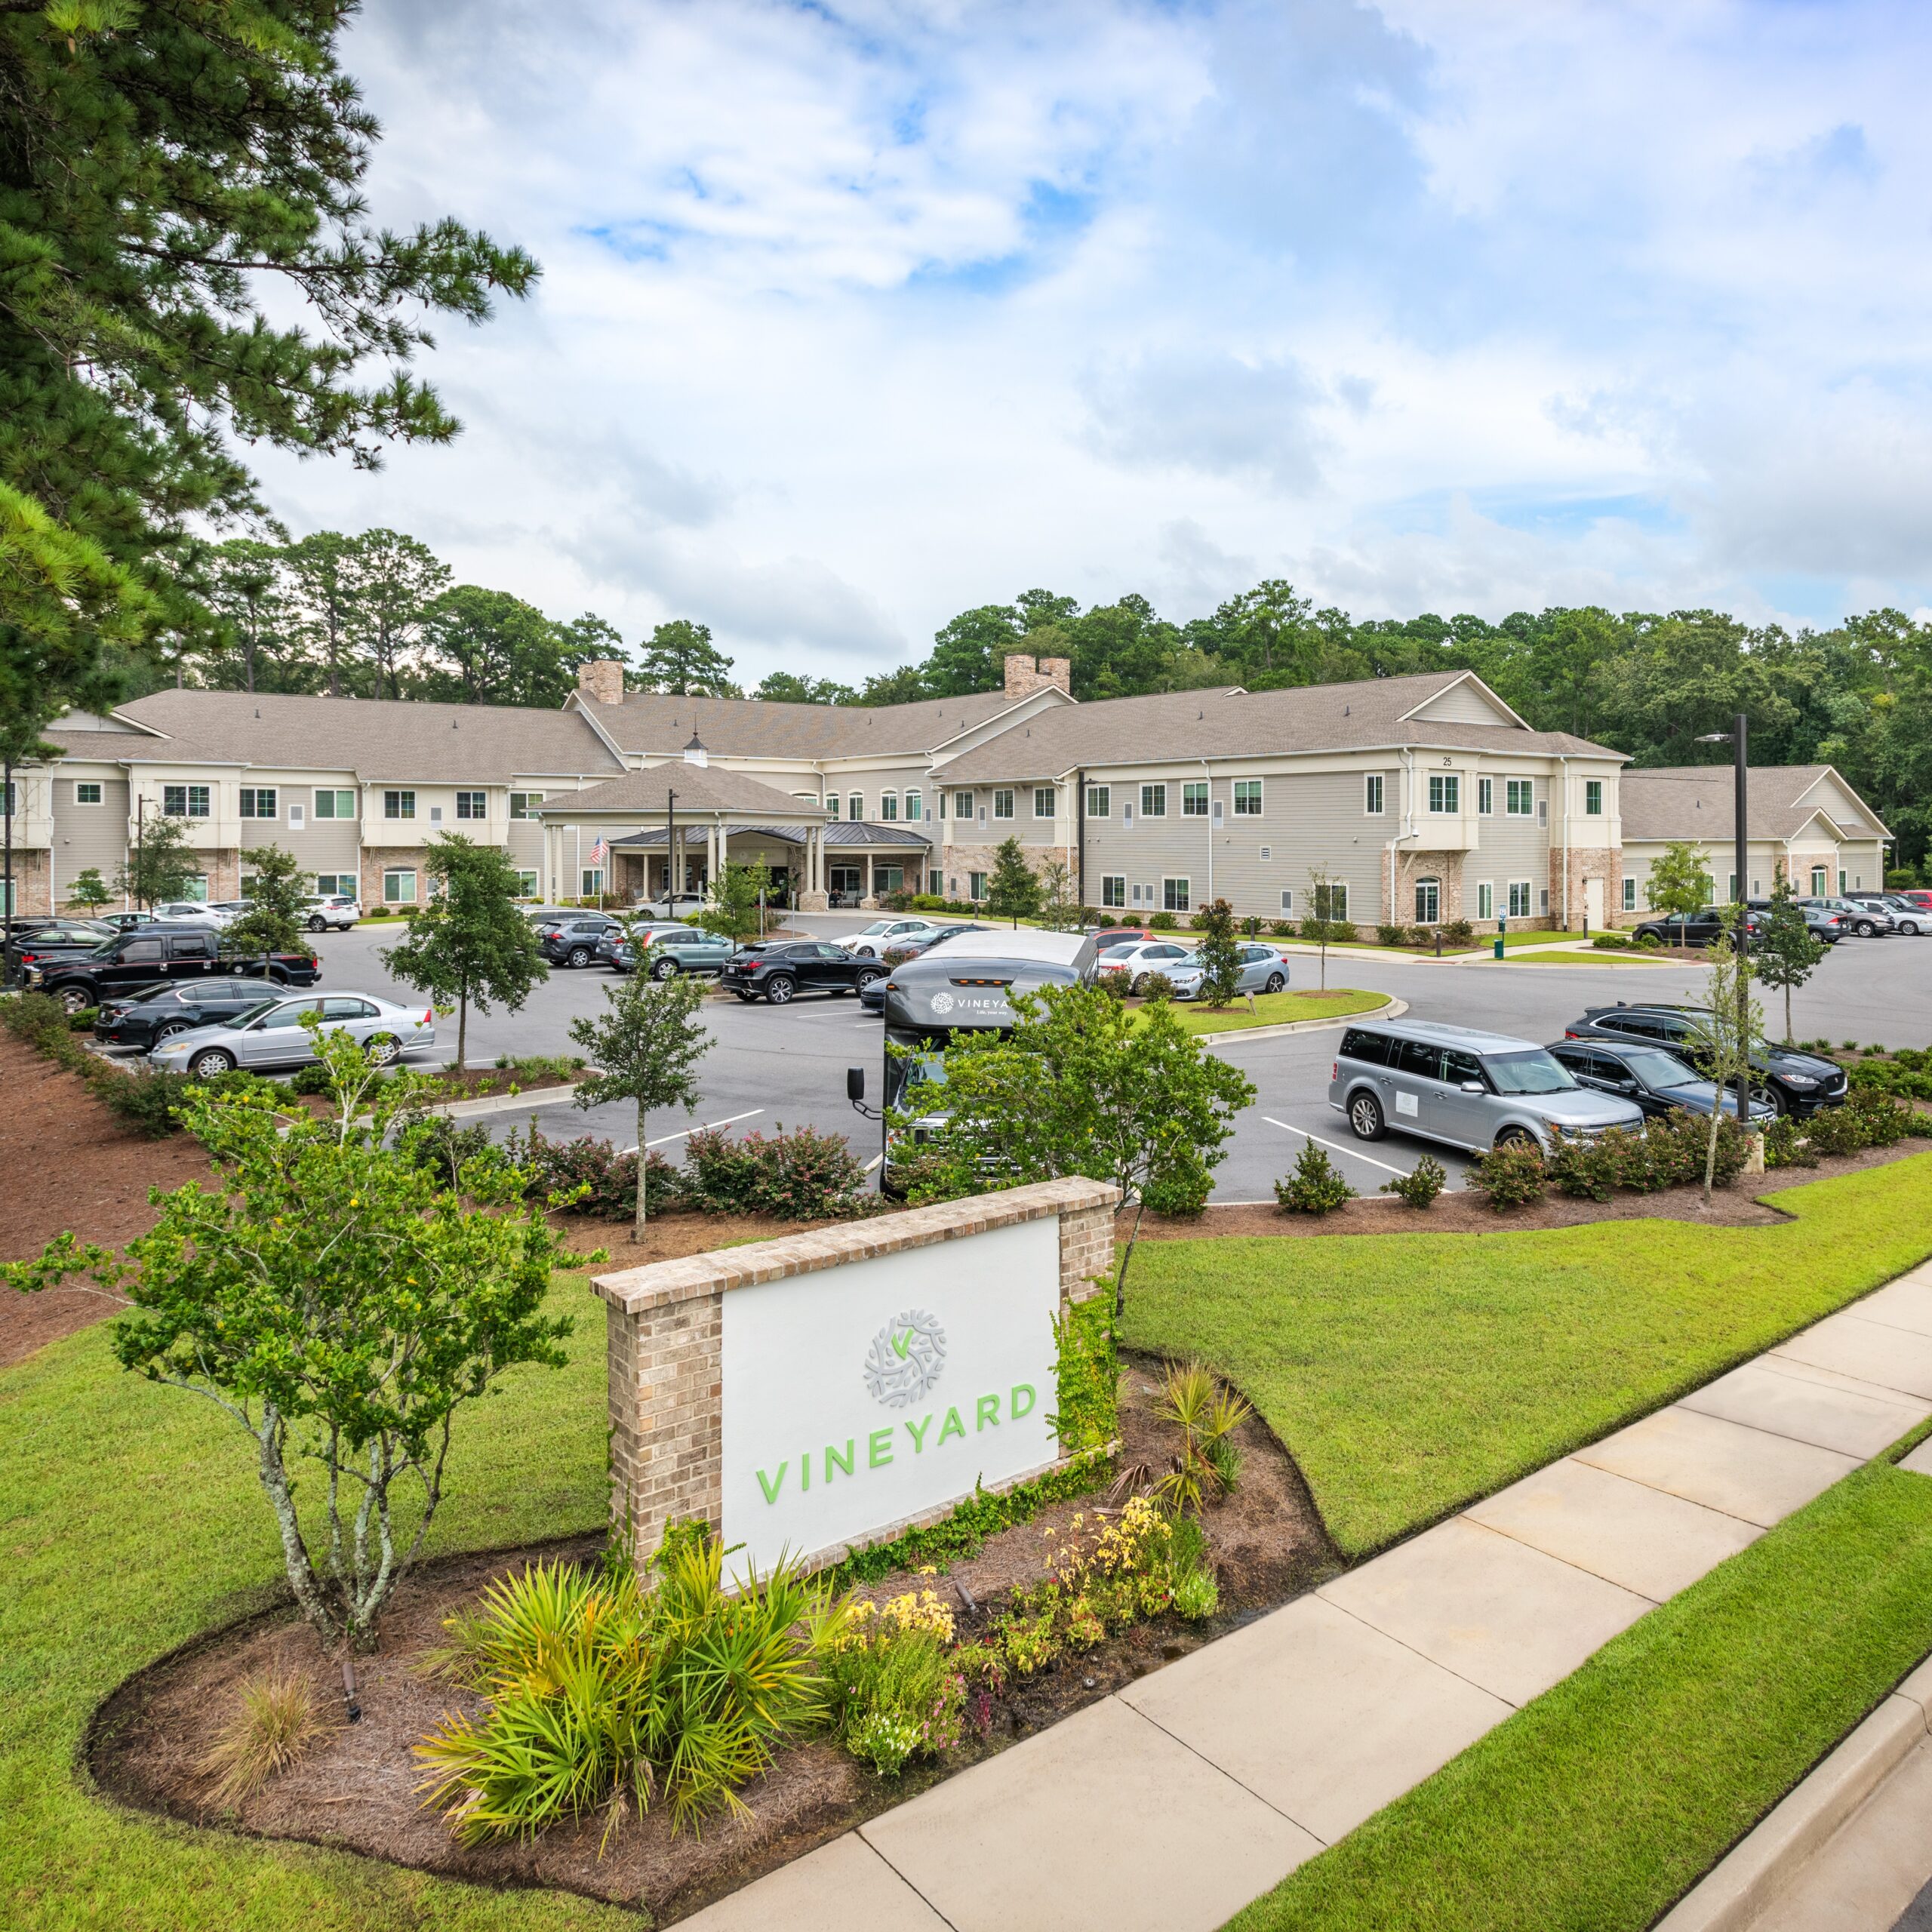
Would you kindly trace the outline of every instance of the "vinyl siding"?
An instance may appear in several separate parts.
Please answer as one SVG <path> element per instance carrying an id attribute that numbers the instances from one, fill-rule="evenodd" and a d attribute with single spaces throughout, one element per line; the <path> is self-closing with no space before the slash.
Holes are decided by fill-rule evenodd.
<path id="1" fill-rule="evenodd" d="M 1496 725 L 1512 731 L 1518 728 L 1474 683 L 1465 682 L 1431 700 L 1412 714 L 1412 724 L 1431 720 L 1487 726 Z"/>

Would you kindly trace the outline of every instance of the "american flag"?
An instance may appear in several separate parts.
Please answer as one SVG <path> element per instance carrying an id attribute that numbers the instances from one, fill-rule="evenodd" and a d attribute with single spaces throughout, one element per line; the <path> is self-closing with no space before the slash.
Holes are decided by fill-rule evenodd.
<path id="1" fill-rule="evenodd" d="M 602 866 L 608 860 L 608 847 L 606 838 L 600 835 L 593 844 L 589 854 L 589 863 L 593 866 Z"/>

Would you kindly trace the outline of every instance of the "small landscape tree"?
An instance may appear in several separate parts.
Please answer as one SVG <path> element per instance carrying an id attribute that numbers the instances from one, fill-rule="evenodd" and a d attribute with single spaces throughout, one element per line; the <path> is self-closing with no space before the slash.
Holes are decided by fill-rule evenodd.
<path id="1" fill-rule="evenodd" d="M 543 1313 L 553 1268 L 590 1258 L 565 1254 L 538 1205 L 523 1201 L 528 1177 L 491 1148 L 464 1162 L 457 1186 L 420 1158 L 415 1137 L 428 1130 L 401 1121 L 423 1083 L 416 1075 L 375 1082 L 365 1054 L 346 1034 L 315 1031 L 316 1049 L 338 1097 L 336 1119 L 282 1118 L 265 1095 L 190 1094 L 183 1122 L 207 1146 L 217 1179 L 160 1196 L 155 1228 L 128 1244 L 125 1258 L 64 1233 L 38 1260 L 0 1266 L 0 1280 L 30 1292 L 86 1278 L 130 1309 L 113 1328 L 113 1351 L 124 1368 L 208 1399 L 252 1437 L 259 1478 L 278 1527 L 286 1576 L 301 1614 L 324 1642 L 370 1648 L 383 1608 L 419 1553 L 443 1497 L 454 1423 L 460 1409 L 521 1363 L 561 1367 L 571 1320 Z M 298 1512 L 297 1469 L 305 1459 L 320 1466 L 315 1496 Z"/>
<path id="2" fill-rule="evenodd" d="M 1702 1198 L 1708 1208 L 1713 1189 L 1717 1150 L 1721 1128 L 1724 1091 L 1749 1078 L 1752 1048 L 1762 1037 L 1762 1009 L 1749 996 L 1752 961 L 1737 950 L 1734 936 L 1735 916 L 1708 952 L 1706 998 L 1710 1013 L 1703 1023 L 1707 1035 L 1707 1075 L 1716 1089 L 1708 1134 Z M 1749 1112 L 1740 1112 L 1739 1126 L 1749 1129 Z"/>
<path id="3" fill-rule="evenodd" d="M 1690 841 L 1668 841 L 1661 854 L 1653 863 L 1646 888 L 1650 908 L 1678 921 L 1681 942 L 1681 923 L 1709 903 L 1712 888 L 1706 855 L 1701 847 Z"/>
<path id="4" fill-rule="evenodd" d="M 274 844 L 245 849 L 240 854 L 244 873 L 250 880 L 251 909 L 221 934 L 221 949 L 226 956 L 243 958 L 293 951 L 301 946 L 307 898 L 297 859 L 284 848 Z"/>
<path id="5" fill-rule="evenodd" d="M 88 867 L 82 871 L 69 885 L 66 895 L 67 903 L 85 913 L 92 913 L 111 903 L 114 895 L 97 868 Z"/>
<path id="6" fill-rule="evenodd" d="M 1783 989 L 1785 1044 L 1790 1044 L 1792 1038 L 1792 995 L 1794 989 L 1804 985 L 1827 952 L 1826 945 L 1810 931 L 1789 876 L 1782 874 L 1775 880 L 1768 915 L 1751 939 L 1751 958 L 1758 977 L 1767 986 Z"/>
<path id="7" fill-rule="evenodd" d="M 1203 971 L 1201 997 L 1211 1008 L 1220 1008 L 1227 1005 L 1235 993 L 1241 973 L 1240 953 L 1236 936 L 1236 923 L 1231 904 L 1224 898 L 1218 898 L 1199 909 L 1193 924 L 1201 936 L 1195 955 Z"/>
<path id="8" fill-rule="evenodd" d="M 1041 881 L 1028 863 L 1017 835 L 1010 835 L 995 848 L 993 870 L 988 884 L 986 908 L 992 917 L 1008 916 L 1016 928 L 1020 918 L 1034 916 L 1039 911 L 1041 899 Z"/>
<path id="9" fill-rule="evenodd" d="M 446 832 L 430 841 L 425 854 L 431 889 L 426 901 L 409 912 L 406 938 L 380 955 L 393 975 L 443 1005 L 454 1005 L 458 1015 L 457 1066 L 466 1062 L 467 1014 L 472 1007 L 488 1015 L 494 1001 L 514 1014 L 548 973 L 535 933 L 515 903 L 520 881 L 506 852 Z"/>
<path id="10" fill-rule="evenodd" d="M 1060 932 L 1076 928 L 1081 923 L 1081 909 L 1075 890 L 1072 869 L 1065 860 L 1057 854 L 1049 857 L 1041 866 L 1038 876 L 1041 896 L 1038 916 L 1047 929 Z"/>
<path id="11" fill-rule="evenodd" d="M 1345 902 L 1346 887 L 1336 880 L 1324 864 L 1318 864 L 1309 868 L 1308 895 L 1309 912 L 1303 922 L 1303 937 L 1316 943 L 1319 949 L 1319 989 L 1325 992 L 1326 949 L 1335 923 L 1337 907 Z"/>
<path id="12" fill-rule="evenodd" d="M 713 883 L 711 902 L 690 918 L 691 924 L 728 938 L 739 944 L 762 936 L 761 897 L 768 903 L 773 888 L 769 869 L 762 860 L 749 865 L 727 861 L 721 877 Z"/>
<path id="13" fill-rule="evenodd" d="M 586 1051 L 597 1072 L 579 1081 L 573 1099 L 580 1109 L 627 1101 L 636 1108 L 638 1185 L 632 1241 L 642 1241 L 646 1225 L 647 1121 L 650 1112 L 671 1106 L 694 1111 L 700 1094 L 695 1067 L 713 1041 L 696 1016 L 706 990 L 700 980 L 682 975 L 659 982 L 638 971 L 605 989 L 605 1014 L 573 1021 L 570 1037 Z"/>
<path id="14" fill-rule="evenodd" d="M 202 859 L 189 842 L 189 821 L 181 818 L 143 816 L 138 822 L 138 835 L 116 872 L 113 888 L 141 909 L 151 910 L 155 904 L 181 897 L 202 872 Z"/>

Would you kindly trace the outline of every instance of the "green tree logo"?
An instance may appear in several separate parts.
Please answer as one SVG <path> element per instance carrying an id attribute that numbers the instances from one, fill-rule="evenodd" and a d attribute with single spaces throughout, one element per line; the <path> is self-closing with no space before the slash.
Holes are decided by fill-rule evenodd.
<path id="1" fill-rule="evenodd" d="M 874 1336 L 866 1355 L 863 1374 L 869 1394 L 888 1407 L 903 1407 L 922 1398 L 935 1386 L 943 1369 L 946 1349 L 945 1332 L 936 1318 L 925 1311 L 915 1309 L 900 1312 Z"/>

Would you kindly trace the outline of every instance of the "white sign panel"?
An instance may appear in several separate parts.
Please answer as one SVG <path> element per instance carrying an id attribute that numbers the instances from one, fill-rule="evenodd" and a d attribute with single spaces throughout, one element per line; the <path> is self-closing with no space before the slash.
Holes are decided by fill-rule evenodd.
<path id="1" fill-rule="evenodd" d="M 724 1542 L 746 1546 L 731 1562 L 767 1571 L 781 1552 L 811 1555 L 875 1532 L 1050 1464 L 1059 1453 L 1048 1418 L 1054 1405 L 1054 1322 L 1060 1300 L 1059 1223 L 1052 1216 L 943 1243 L 728 1291 L 722 1298 L 722 1512 Z"/>

